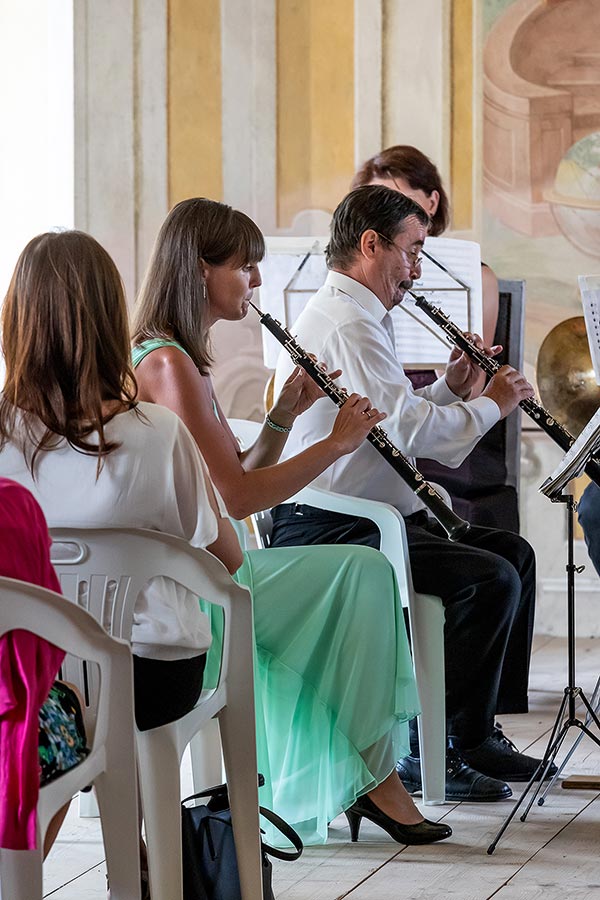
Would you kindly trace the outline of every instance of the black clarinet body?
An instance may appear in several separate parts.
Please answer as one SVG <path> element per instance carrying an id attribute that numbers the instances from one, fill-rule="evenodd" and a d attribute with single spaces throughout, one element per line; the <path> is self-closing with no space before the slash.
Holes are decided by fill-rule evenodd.
<path id="1" fill-rule="evenodd" d="M 458 541 L 466 534 L 470 527 L 469 523 L 457 516 L 443 498 L 392 442 L 383 428 L 375 426 L 366 438 L 408 485 L 443 527 L 451 541 Z M 343 406 L 348 396 L 347 390 L 338 386 L 326 373 L 322 371 L 309 354 L 301 347 L 288 330 L 269 314 L 263 312 L 251 304 L 260 316 L 261 324 L 266 327 L 286 350 L 295 364 L 303 368 L 307 373 L 321 388 L 326 395 L 339 407 Z"/>
<path id="2" fill-rule="evenodd" d="M 466 353 L 487 375 L 492 376 L 498 371 L 501 365 L 498 361 L 482 352 L 449 318 L 440 307 L 433 305 L 423 297 L 408 291 L 414 299 L 416 306 L 422 310 L 449 338 L 454 345 Z M 558 444 L 564 452 L 568 451 L 576 438 L 539 403 L 533 398 L 527 398 L 520 402 L 519 406 L 537 423 L 542 430 Z M 585 472 L 594 482 L 600 486 L 600 463 L 592 458 L 585 467 Z"/>

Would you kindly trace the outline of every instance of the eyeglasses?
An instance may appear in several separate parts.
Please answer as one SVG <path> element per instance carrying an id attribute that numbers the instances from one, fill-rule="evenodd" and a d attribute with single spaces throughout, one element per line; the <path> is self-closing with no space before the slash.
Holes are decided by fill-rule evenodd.
<path id="1" fill-rule="evenodd" d="M 424 258 L 420 255 L 418 250 L 408 250 L 400 246 L 396 245 L 394 241 L 378 232 L 376 232 L 380 239 L 397 250 L 401 251 L 407 261 L 412 268 L 416 268 L 421 266 Z"/>

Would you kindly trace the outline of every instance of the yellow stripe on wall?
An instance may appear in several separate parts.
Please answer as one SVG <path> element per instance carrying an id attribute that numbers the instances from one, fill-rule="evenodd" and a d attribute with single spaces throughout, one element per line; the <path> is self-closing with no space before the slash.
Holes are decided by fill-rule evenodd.
<path id="1" fill-rule="evenodd" d="M 188 197 L 201 195 L 220 200 L 223 192 L 222 173 L 221 84 L 221 49 L 220 0 L 169 0 L 168 9 L 168 152 L 169 198 L 170 205 Z"/>
<path id="2" fill-rule="evenodd" d="M 453 0 L 451 18 L 451 161 L 452 229 L 457 230 L 470 229 L 473 223 L 473 0 Z"/>
<path id="3" fill-rule="evenodd" d="M 354 0 L 277 0 L 277 218 L 279 227 L 289 227 L 295 215 L 302 209 L 315 208 L 333 210 L 347 190 L 354 171 L 353 147 L 354 141 Z"/>

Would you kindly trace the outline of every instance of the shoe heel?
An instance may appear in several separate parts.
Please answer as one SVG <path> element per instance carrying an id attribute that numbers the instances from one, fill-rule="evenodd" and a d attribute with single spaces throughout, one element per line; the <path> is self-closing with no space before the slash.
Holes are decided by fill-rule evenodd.
<path id="1" fill-rule="evenodd" d="M 351 842 L 358 842 L 359 833 L 362 817 L 362 815 L 350 809 L 351 810 L 344 811 L 349 825 L 351 838 Z"/>

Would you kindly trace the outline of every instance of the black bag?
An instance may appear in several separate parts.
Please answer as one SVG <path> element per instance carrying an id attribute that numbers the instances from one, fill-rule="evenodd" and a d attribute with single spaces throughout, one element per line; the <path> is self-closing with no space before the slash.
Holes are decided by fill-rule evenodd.
<path id="1" fill-rule="evenodd" d="M 241 896 L 227 785 L 220 785 L 191 796 L 182 801 L 183 900 L 241 900 Z M 264 900 L 275 900 L 272 888 L 272 865 L 267 855 L 283 860 L 293 861 L 301 855 L 303 848 L 301 839 L 291 826 L 270 810 L 260 807 L 260 814 L 269 821 L 297 848 L 290 851 L 273 848 L 261 842 L 263 888 Z M 185 806 L 186 802 L 206 796 L 211 797 L 207 804 L 190 808 Z"/>

